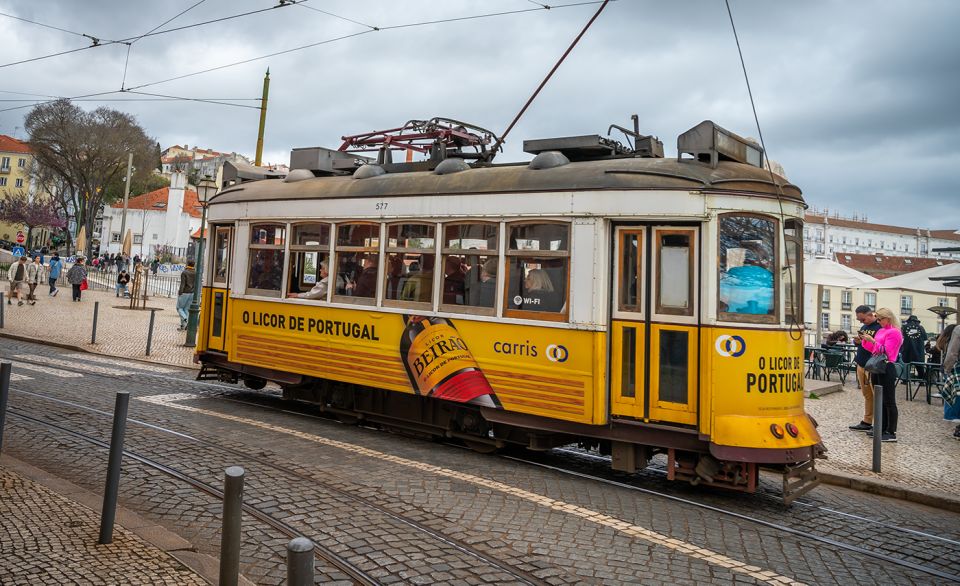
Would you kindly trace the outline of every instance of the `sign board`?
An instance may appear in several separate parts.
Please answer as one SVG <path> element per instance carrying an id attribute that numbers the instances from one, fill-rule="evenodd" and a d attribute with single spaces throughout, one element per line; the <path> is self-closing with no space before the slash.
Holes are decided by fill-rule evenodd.
<path id="1" fill-rule="evenodd" d="M 18 231 L 16 237 L 16 242 L 20 244 L 24 243 L 25 241 L 25 236 L 23 232 L 24 231 Z"/>
<path id="2" fill-rule="evenodd" d="M 12 253 L 13 257 L 18 258 L 25 255 L 25 251 L 24 247 L 20 246 L 16 246 L 12 248 Z"/>

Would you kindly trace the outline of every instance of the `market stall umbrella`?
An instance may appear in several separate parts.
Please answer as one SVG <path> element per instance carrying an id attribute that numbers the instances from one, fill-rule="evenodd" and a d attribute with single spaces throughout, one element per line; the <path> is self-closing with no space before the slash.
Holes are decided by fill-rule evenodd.
<path id="1" fill-rule="evenodd" d="M 85 226 L 82 226 L 77 236 L 76 241 L 76 254 L 79 256 L 85 255 L 86 239 L 86 235 Z"/>
<path id="2" fill-rule="evenodd" d="M 124 237 L 122 245 L 122 253 L 126 256 L 130 256 L 132 249 L 132 230 L 128 228 Z"/>

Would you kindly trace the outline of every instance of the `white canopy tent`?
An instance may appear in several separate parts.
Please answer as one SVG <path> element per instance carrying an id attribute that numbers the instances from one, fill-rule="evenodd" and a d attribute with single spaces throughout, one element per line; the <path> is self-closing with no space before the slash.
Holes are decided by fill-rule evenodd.
<path id="1" fill-rule="evenodd" d="M 824 323 L 825 313 L 821 302 L 824 298 L 824 289 L 836 288 L 840 290 L 864 287 L 872 287 L 872 283 L 879 282 L 876 278 L 843 265 L 825 257 L 816 257 L 804 260 L 804 319 L 807 332 L 805 339 L 806 345 L 818 345 L 826 330 L 839 329 L 836 323 Z M 840 292 L 832 296 L 835 301 L 840 301 Z M 837 318 L 835 314 L 826 314 Z M 852 329 L 852 326 L 844 329 Z"/>
<path id="2" fill-rule="evenodd" d="M 960 287 L 946 287 L 943 281 L 929 279 L 933 277 L 950 277 L 960 280 L 960 263 L 946 263 L 940 266 L 903 274 L 877 281 L 868 286 L 873 289 L 894 289 L 942 295 L 955 295 L 960 294 Z"/>

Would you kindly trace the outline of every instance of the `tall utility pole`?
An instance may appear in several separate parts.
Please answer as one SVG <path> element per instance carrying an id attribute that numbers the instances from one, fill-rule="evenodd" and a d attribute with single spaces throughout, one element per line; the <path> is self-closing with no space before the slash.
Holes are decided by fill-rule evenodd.
<path id="1" fill-rule="evenodd" d="M 263 143 L 268 99 L 270 78 L 269 77 L 269 69 L 268 67 L 263 83 L 263 88 L 260 112 L 259 130 L 256 149 L 255 162 L 255 166 L 260 166 L 262 162 Z"/>
<path id="2" fill-rule="evenodd" d="M 126 230 L 126 223 L 131 175 L 132 169 L 133 153 L 128 153 L 128 163 L 127 167 L 125 188 L 122 214 L 120 235 L 121 243 L 121 248 L 122 248 Z"/>

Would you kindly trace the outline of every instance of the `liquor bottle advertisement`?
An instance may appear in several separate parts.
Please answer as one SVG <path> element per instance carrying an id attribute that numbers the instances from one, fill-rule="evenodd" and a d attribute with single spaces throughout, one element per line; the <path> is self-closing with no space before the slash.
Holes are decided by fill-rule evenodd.
<path id="1" fill-rule="evenodd" d="M 400 351 L 404 366 L 414 391 L 420 395 L 483 406 L 501 408 L 501 404 L 464 340 L 450 319 L 438 317 L 409 316 L 404 315 L 405 326 L 400 341 Z"/>

